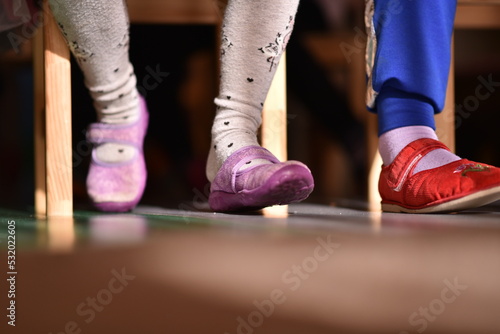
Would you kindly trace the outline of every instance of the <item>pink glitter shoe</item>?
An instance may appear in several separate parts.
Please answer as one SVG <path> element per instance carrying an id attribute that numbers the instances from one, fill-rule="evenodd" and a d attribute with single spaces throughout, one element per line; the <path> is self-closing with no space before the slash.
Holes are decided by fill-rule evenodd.
<path id="1" fill-rule="evenodd" d="M 313 176 L 307 166 L 297 161 L 281 162 L 267 150 L 259 146 L 248 146 L 238 150 L 228 157 L 220 169 L 211 185 L 209 200 L 209 204 L 212 210 L 222 212 L 254 210 L 274 205 L 281 205 L 301 201 L 307 198 L 314 188 Z M 239 168 L 253 159 L 265 159 L 272 163 L 257 165 L 243 170 Z"/>
<path id="2" fill-rule="evenodd" d="M 147 174 L 143 150 L 143 143 L 148 125 L 149 116 L 144 98 L 140 97 L 140 115 L 138 120 L 132 124 L 122 125 L 115 125 L 103 123 L 97 123 L 91 124 L 87 133 L 88 141 L 96 146 L 107 143 L 125 144 L 134 147 L 136 151 L 135 155 L 131 160 L 120 163 L 108 163 L 101 161 L 97 158 L 96 149 L 92 150 L 92 159 L 87 178 L 87 191 L 91 201 L 96 208 L 102 211 L 115 212 L 124 212 L 132 210 L 139 202 L 143 194 L 147 178 Z"/>

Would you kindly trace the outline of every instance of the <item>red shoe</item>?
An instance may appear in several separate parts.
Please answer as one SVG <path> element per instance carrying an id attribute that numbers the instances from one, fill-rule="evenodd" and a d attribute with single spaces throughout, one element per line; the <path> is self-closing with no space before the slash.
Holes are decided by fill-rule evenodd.
<path id="1" fill-rule="evenodd" d="M 406 146 L 389 166 L 383 166 L 379 181 L 379 189 L 382 199 L 382 211 L 389 212 L 424 213 L 451 212 L 482 206 L 500 199 L 500 168 L 463 159 L 435 168 L 419 172 L 412 175 L 414 169 L 418 163 L 427 153 L 440 148 L 450 150 L 442 143 L 432 139 L 419 139 Z"/>

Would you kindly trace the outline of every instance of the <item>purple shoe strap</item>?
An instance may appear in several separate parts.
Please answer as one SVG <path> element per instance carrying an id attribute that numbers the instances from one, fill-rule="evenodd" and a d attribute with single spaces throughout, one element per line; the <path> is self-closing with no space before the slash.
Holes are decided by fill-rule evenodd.
<path id="1" fill-rule="evenodd" d="M 236 193 L 236 177 L 260 166 L 259 164 L 241 171 L 238 170 L 245 164 L 254 159 L 264 159 L 274 163 L 278 163 L 280 162 L 273 154 L 263 147 L 257 146 L 247 146 L 239 149 L 229 156 L 223 164 L 218 172 L 216 177 L 213 182 L 215 187 L 222 186 L 227 175 L 231 175 L 231 189 Z"/>
<path id="2" fill-rule="evenodd" d="M 130 164 L 134 162 L 141 153 L 142 153 L 137 147 L 133 146 L 136 150 L 133 157 L 130 159 L 125 161 L 114 163 L 109 163 L 98 159 L 96 150 L 92 150 L 91 157 L 92 157 L 92 161 L 93 163 L 102 167 L 113 168 L 125 166 Z"/>
<path id="3" fill-rule="evenodd" d="M 245 159 L 241 160 L 233 167 L 231 175 L 232 175 L 231 180 L 231 185 L 233 192 L 236 192 L 236 177 L 240 176 L 248 172 L 249 172 L 255 168 L 261 166 L 259 165 L 255 165 L 248 168 L 240 171 L 240 168 L 247 163 L 252 160 L 258 159 L 262 159 L 267 160 L 273 163 L 279 163 L 280 161 L 276 158 L 273 156 L 269 156 L 269 154 L 252 154 L 254 155 L 249 155 L 245 156 Z"/>
<path id="4" fill-rule="evenodd" d="M 95 123 L 90 125 L 87 134 L 87 140 L 94 145 L 98 145 L 108 143 L 122 144 L 134 147 L 137 150 L 132 159 L 119 163 L 107 163 L 102 161 L 97 158 L 96 151 L 92 149 L 92 159 L 94 163 L 103 167 L 111 167 L 109 168 L 120 167 L 132 163 L 137 157 L 139 155 L 143 153 L 143 143 L 148 124 L 149 116 L 144 98 L 140 95 L 139 107 L 140 105 L 140 114 L 138 120 L 130 124 L 118 125 L 102 123 Z"/>
<path id="5" fill-rule="evenodd" d="M 87 140 L 91 143 L 96 144 L 111 143 L 109 142 L 120 143 L 134 146 L 138 148 L 142 148 L 143 141 L 146 131 L 149 116 L 146 110 L 145 102 L 141 96 L 140 103 L 140 112 L 139 119 L 135 122 L 130 124 L 120 125 L 101 123 L 95 123 L 90 125 L 87 134 Z"/>

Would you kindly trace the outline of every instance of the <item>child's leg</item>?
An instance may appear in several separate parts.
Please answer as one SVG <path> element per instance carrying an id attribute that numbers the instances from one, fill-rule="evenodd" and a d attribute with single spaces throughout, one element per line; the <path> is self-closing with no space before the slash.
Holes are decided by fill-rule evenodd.
<path id="1" fill-rule="evenodd" d="M 211 182 L 225 160 L 234 152 L 243 147 L 257 145 L 257 131 L 261 124 L 261 114 L 263 105 L 273 77 L 281 56 L 285 48 L 293 28 L 294 20 L 299 0 L 282 0 L 274 1 L 258 0 L 254 1 L 238 0 L 231 0 L 226 9 L 222 34 L 221 59 L 221 82 L 219 95 L 215 100 L 217 111 L 212 130 L 212 150 L 207 167 L 207 176 Z"/>
<path id="2" fill-rule="evenodd" d="M 391 211 L 422 212 L 453 211 L 482 205 L 500 198 L 500 170 L 461 159 L 447 150 L 437 139 L 435 132 L 434 114 L 440 112 L 444 105 L 450 62 L 451 38 L 457 1 L 409 1 L 375 0 L 367 2 L 366 16 L 369 38 L 367 53 L 367 68 L 369 79 L 367 98 L 368 107 L 377 113 L 380 139 L 379 148 L 384 164 L 379 185 L 384 210 Z M 473 169 L 474 173 L 468 173 L 469 168 Z"/>
<path id="3" fill-rule="evenodd" d="M 262 186 L 272 177 L 278 177 L 279 169 L 274 157 L 269 159 L 259 146 L 257 139 L 257 131 L 261 124 L 261 111 L 274 74 L 292 31 L 299 0 L 278 0 L 274 1 L 262 0 L 231 0 L 226 9 L 222 34 L 221 60 L 222 64 L 221 83 L 219 95 L 215 100 L 217 110 L 212 129 L 212 145 L 207 165 L 207 177 L 212 183 L 212 193 L 209 200 L 213 209 L 219 211 L 235 210 L 247 207 L 257 207 L 288 202 L 286 192 L 276 195 L 282 199 L 264 203 L 238 202 L 227 206 L 214 204 L 215 189 L 219 189 L 219 194 L 224 192 L 221 179 L 227 170 L 229 174 L 245 170 L 250 171 L 237 179 L 228 175 L 227 182 L 242 183 L 241 191 L 246 192 Z M 312 192 L 312 178 L 309 171 L 302 164 L 301 168 L 307 174 L 308 186 Z M 241 192 L 237 186 L 226 185 L 235 193 Z M 240 179 L 250 177 L 251 174 L 252 182 L 239 182 Z M 248 147 L 258 147 L 251 152 L 245 153 Z M 232 194 L 234 202 L 238 194 Z M 305 198 L 293 197 L 293 201 Z M 245 160 L 243 164 L 235 160 Z M 268 169 L 260 167 L 267 165 Z M 264 192 L 276 191 L 272 189 Z M 227 167 L 234 163 L 232 167 Z"/>
<path id="4" fill-rule="evenodd" d="M 51 8 L 67 42 L 85 77 L 85 83 L 93 99 L 99 122 L 114 124 L 120 124 L 131 123 L 138 119 L 139 112 L 136 85 L 136 78 L 128 55 L 129 35 L 129 26 L 127 10 L 122 0 L 96 1 L 98 0 L 77 1 L 50 0 Z"/>
<path id="5" fill-rule="evenodd" d="M 143 166 L 142 145 L 145 129 L 147 124 L 145 106 L 136 88 L 136 79 L 133 68 L 129 60 L 129 25 L 127 9 L 123 0 L 114 0 L 100 1 L 96 0 L 76 1 L 50 0 L 52 11 L 73 55 L 84 75 L 85 83 L 93 100 L 99 123 L 92 126 L 89 132 L 89 139 L 96 145 L 92 153 L 93 157 L 87 181 L 88 192 L 92 200 L 103 210 L 122 211 L 129 209 L 140 197 L 144 188 L 145 172 Z"/>
<path id="6" fill-rule="evenodd" d="M 373 66 L 368 89 L 368 105 L 378 114 L 379 134 L 379 148 L 385 165 L 390 164 L 400 151 L 409 143 L 420 138 L 428 138 L 437 139 L 435 132 L 434 114 L 440 112 L 444 105 L 450 62 L 450 44 L 456 6 L 455 1 L 437 1 L 430 3 L 418 1 L 402 1 L 397 3 L 392 0 L 375 0 L 372 13 L 368 12 L 368 23 L 371 22 L 371 41 L 368 57 L 369 65 Z M 433 163 L 428 155 L 418 163 L 417 172 L 422 165 L 428 168 L 439 167 L 439 163 Z M 438 150 L 432 154 L 444 155 L 443 164 L 459 158 L 445 150 Z M 373 14 L 373 20 L 369 19 Z"/>

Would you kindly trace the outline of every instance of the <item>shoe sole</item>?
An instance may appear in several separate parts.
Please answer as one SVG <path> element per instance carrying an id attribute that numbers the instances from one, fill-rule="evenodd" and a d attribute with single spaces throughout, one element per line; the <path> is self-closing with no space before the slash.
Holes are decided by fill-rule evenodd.
<path id="1" fill-rule="evenodd" d="M 285 173 L 277 179 L 273 178 L 269 180 L 263 185 L 257 188 L 247 192 L 233 193 L 229 193 L 220 191 L 216 191 L 210 194 L 209 199 L 209 204 L 212 210 L 220 212 L 253 211 L 275 205 L 283 205 L 301 201 L 307 198 L 313 190 L 314 184 L 312 176 L 306 178 L 302 175 L 300 176 L 290 173 Z"/>
<path id="2" fill-rule="evenodd" d="M 133 200 L 135 201 L 127 202 L 94 202 L 92 203 L 94 207 L 100 211 L 105 212 L 114 212 L 119 213 L 128 212 L 135 208 L 140 200 Z"/>
<path id="3" fill-rule="evenodd" d="M 459 198 L 442 203 L 428 206 L 418 209 L 414 209 L 408 208 L 395 204 L 382 203 L 382 212 L 405 213 L 447 213 L 465 210 L 475 208 L 489 204 L 498 200 L 500 200 L 500 186 L 476 192 L 472 194 Z"/>

